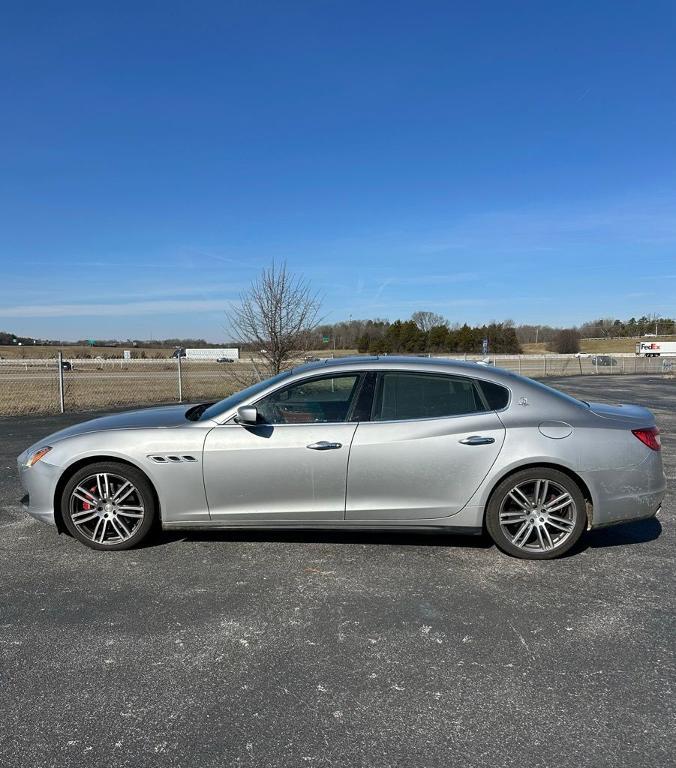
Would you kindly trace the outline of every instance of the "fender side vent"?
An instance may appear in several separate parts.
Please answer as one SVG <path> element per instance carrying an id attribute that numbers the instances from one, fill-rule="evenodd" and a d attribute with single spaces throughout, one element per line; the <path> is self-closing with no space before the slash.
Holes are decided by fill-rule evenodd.
<path id="1" fill-rule="evenodd" d="M 158 454 L 156 455 L 149 455 L 148 458 L 152 461 L 160 464 L 183 463 L 188 462 L 192 463 L 199 461 L 194 455 L 164 455 Z"/>

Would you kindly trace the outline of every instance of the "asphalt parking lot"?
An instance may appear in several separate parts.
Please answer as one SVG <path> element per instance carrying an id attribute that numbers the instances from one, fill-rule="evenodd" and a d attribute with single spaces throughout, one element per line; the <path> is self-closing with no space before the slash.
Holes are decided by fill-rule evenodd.
<path id="1" fill-rule="evenodd" d="M 0 418 L 0 528 L 2 535 L 2 595 L 0 599 L 0 765 L 5 766 L 406 766 L 666 766 L 674 763 L 674 721 L 676 381 L 654 377 L 598 376 L 548 382 L 584 399 L 640 403 L 654 410 L 663 433 L 663 454 L 670 485 L 660 518 L 594 532 L 570 556 L 551 562 L 522 562 L 503 555 L 485 539 L 411 534 L 263 533 L 252 532 L 164 535 L 144 550 L 118 553 L 96 553 L 23 514 L 14 457 L 38 437 L 88 416 Z"/>

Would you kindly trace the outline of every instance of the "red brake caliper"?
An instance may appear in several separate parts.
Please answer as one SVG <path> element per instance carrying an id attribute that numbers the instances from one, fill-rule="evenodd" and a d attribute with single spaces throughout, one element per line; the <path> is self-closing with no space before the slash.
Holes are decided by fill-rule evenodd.
<path id="1" fill-rule="evenodd" d="M 83 507 L 83 511 L 86 511 L 94 507 L 93 506 L 93 505 L 83 501 L 82 503 Z M 94 494 L 98 487 L 94 486 L 89 489 L 90 493 Z"/>

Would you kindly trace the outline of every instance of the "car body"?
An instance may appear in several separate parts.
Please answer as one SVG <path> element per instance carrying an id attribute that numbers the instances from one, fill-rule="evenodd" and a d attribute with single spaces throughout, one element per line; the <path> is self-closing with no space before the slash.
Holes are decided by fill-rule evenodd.
<path id="1" fill-rule="evenodd" d="M 560 554 L 563 546 L 528 545 L 510 547 L 498 538 L 515 533 L 516 522 L 537 526 L 567 492 L 571 498 L 564 522 L 552 511 L 552 524 L 569 529 L 574 516 L 577 538 L 583 529 L 654 516 L 660 507 L 666 485 L 654 416 L 646 408 L 583 403 L 540 383 L 497 368 L 458 361 L 389 357 L 349 358 L 307 364 L 282 373 L 215 404 L 156 407 L 97 418 L 63 429 L 25 450 L 18 459 L 21 482 L 28 494 L 27 511 L 35 518 L 69 531 L 94 548 L 125 548 L 129 543 L 123 534 L 109 542 L 89 528 L 82 532 L 72 522 L 86 518 L 98 525 L 129 487 L 137 487 L 133 508 L 157 517 L 163 528 L 309 528 L 404 529 L 480 533 L 486 525 L 500 547 L 518 556 L 543 558 Z"/>
<path id="2" fill-rule="evenodd" d="M 617 365 L 617 360 L 613 357 L 609 355 L 593 355 L 590 362 L 594 365 L 603 366 L 613 366 Z"/>

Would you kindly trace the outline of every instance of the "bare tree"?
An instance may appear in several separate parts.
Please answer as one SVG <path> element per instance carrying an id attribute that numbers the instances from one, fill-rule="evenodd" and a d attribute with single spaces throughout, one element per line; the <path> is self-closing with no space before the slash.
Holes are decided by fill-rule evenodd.
<path id="1" fill-rule="evenodd" d="M 556 353 L 563 354 L 572 354 L 580 351 L 580 332 L 575 328 L 567 328 L 558 330 L 550 345 Z"/>
<path id="2" fill-rule="evenodd" d="M 313 330 L 319 322 L 320 300 L 303 278 L 289 272 L 285 263 L 278 267 L 274 262 L 271 266 L 263 269 L 247 291 L 240 295 L 240 303 L 225 312 L 232 332 L 239 342 L 252 348 L 263 360 L 268 373 L 273 375 L 280 372 L 294 354 L 307 348 Z"/>
<path id="3" fill-rule="evenodd" d="M 447 326 L 448 322 L 442 315 L 428 311 L 417 311 L 412 314 L 411 319 L 422 332 L 427 332 L 432 328 L 438 326 Z"/>

